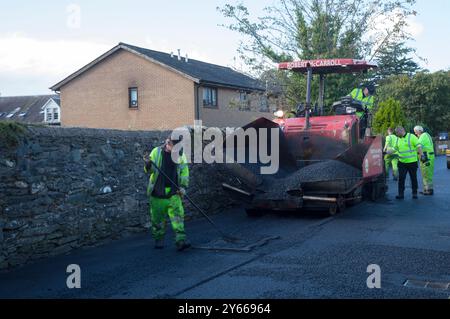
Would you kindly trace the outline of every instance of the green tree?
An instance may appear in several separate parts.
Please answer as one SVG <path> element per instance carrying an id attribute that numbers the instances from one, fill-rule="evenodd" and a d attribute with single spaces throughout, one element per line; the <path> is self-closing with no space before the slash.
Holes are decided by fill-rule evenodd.
<path id="1" fill-rule="evenodd" d="M 248 10 L 243 4 L 234 5 L 228 4 L 218 9 L 224 16 L 232 21 L 226 27 L 241 34 L 244 38 L 241 42 L 238 52 L 247 65 L 256 73 L 272 68 L 274 63 L 304 59 L 347 57 L 370 60 L 376 57 L 383 47 L 390 43 L 396 43 L 409 37 L 405 30 L 407 17 L 417 14 L 412 8 L 416 0 L 279 0 L 276 5 L 265 8 L 265 16 L 253 19 Z M 356 86 L 371 75 L 329 75 L 327 79 L 327 85 L 325 97 L 326 105 L 331 105 L 333 101 L 349 93 L 352 88 Z M 285 85 L 286 94 L 291 101 L 304 101 L 305 84 L 304 77 L 290 73 L 291 80 Z M 313 85 L 313 100 L 317 98 L 317 81 Z"/>
<path id="2" fill-rule="evenodd" d="M 391 76 L 396 75 L 403 75 L 412 76 L 421 69 L 419 66 L 413 59 L 411 55 L 415 54 L 415 50 L 412 48 L 406 46 L 404 42 L 394 43 L 389 42 L 387 45 L 379 50 L 376 55 L 377 62 L 379 67 L 376 72 L 374 77 L 377 82 L 384 80 Z"/>
<path id="3" fill-rule="evenodd" d="M 428 128 L 434 135 L 440 131 L 450 131 L 450 71 L 439 71 L 434 73 L 420 72 L 412 77 L 404 75 L 389 77 L 379 89 L 378 94 L 380 101 L 384 101 L 391 97 L 401 102 L 403 108 L 407 118 L 411 125 L 422 125 Z"/>
<path id="4" fill-rule="evenodd" d="M 379 107 L 374 117 L 373 126 L 374 130 L 378 133 L 382 134 L 386 132 L 388 128 L 394 128 L 400 125 L 405 126 L 406 124 L 406 119 L 405 114 L 401 105 L 400 101 L 396 100 L 392 98 L 390 98 L 385 101 L 379 103 Z"/>

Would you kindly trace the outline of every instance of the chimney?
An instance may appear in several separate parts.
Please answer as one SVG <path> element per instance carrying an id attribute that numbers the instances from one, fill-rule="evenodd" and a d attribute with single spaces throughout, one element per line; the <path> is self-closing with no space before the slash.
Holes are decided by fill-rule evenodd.
<path id="1" fill-rule="evenodd" d="M 180 61 L 181 60 L 180 49 L 178 49 L 178 60 Z"/>
<path id="2" fill-rule="evenodd" d="M 186 54 L 185 57 L 185 62 L 187 63 L 189 61 L 188 58 L 188 54 Z"/>
<path id="3" fill-rule="evenodd" d="M 173 51 L 171 51 L 170 56 L 172 59 L 174 56 Z"/>

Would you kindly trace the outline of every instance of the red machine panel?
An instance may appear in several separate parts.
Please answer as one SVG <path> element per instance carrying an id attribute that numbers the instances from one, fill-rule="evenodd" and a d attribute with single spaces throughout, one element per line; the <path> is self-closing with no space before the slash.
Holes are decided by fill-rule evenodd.
<path id="1" fill-rule="evenodd" d="M 290 62 L 285 62 L 279 63 L 278 69 L 283 70 L 289 70 L 302 73 L 306 73 L 308 68 L 312 68 L 314 74 L 346 73 L 351 73 L 363 71 L 368 70 L 373 68 L 377 68 L 377 65 L 373 63 L 369 63 L 363 60 L 349 59 L 320 59 L 316 60 L 306 60 Z"/>
<path id="2" fill-rule="evenodd" d="M 341 116 L 330 116 L 310 117 L 310 127 L 308 131 L 305 131 L 306 122 L 305 118 L 301 118 L 279 119 L 275 120 L 282 128 L 286 136 L 293 134 L 304 133 L 320 134 L 340 141 L 345 140 L 351 144 L 349 130 L 356 124 L 357 120 L 356 115 L 348 115 L 344 116 L 340 115 Z"/>
<path id="3" fill-rule="evenodd" d="M 364 159 L 362 167 L 363 177 L 364 179 L 368 179 L 375 178 L 383 174 L 384 168 L 383 154 L 382 137 L 378 136 L 374 138 L 368 138 L 364 143 L 371 143 L 367 153 Z"/>
<path id="4" fill-rule="evenodd" d="M 306 122 L 305 118 L 278 119 L 274 121 L 281 127 L 288 142 L 291 154 L 298 160 L 322 160 L 331 159 L 346 151 L 350 147 L 358 143 L 357 135 L 358 131 L 357 119 L 355 115 L 342 115 L 338 116 L 332 116 L 310 117 L 310 129 L 305 129 Z"/>

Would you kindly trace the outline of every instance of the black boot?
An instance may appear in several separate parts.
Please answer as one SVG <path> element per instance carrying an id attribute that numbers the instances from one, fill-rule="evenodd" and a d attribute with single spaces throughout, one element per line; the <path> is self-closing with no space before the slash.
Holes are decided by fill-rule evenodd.
<path id="1" fill-rule="evenodd" d="M 418 199 L 418 194 L 417 193 L 413 193 L 412 198 L 414 199 Z"/>
<path id="2" fill-rule="evenodd" d="M 398 195 L 396 197 L 397 200 L 403 200 L 404 199 L 404 195 L 402 194 Z"/>
<path id="3" fill-rule="evenodd" d="M 176 243 L 176 246 L 178 251 L 182 251 L 186 249 L 191 247 L 191 244 L 186 240 L 181 240 Z"/>
<path id="4" fill-rule="evenodd" d="M 154 248 L 157 249 L 163 249 L 164 247 L 164 243 L 163 239 L 158 239 L 154 241 L 156 242 L 155 243 Z"/>

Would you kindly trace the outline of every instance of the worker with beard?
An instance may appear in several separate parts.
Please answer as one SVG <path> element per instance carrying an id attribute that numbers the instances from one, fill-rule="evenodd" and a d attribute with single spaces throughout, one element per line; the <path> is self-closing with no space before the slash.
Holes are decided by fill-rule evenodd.
<path id="1" fill-rule="evenodd" d="M 149 204 L 152 229 L 152 234 L 155 241 L 155 249 L 162 249 L 164 246 L 164 239 L 166 228 L 167 217 L 169 218 L 175 235 L 176 246 L 178 251 L 185 250 L 191 246 L 186 237 L 184 225 L 184 210 L 182 202 L 182 198 L 185 193 L 189 183 L 189 171 L 186 157 L 182 150 L 179 152 L 174 152 L 174 146 L 181 141 L 170 137 L 165 140 L 164 145 L 154 148 L 148 157 L 144 158 L 145 164 L 144 171 L 150 175 L 147 191 L 149 198 Z M 159 169 L 165 174 L 160 174 Z M 159 170 L 153 166 L 156 165 Z M 172 182 L 177 184 L 173 186 Z"/>

